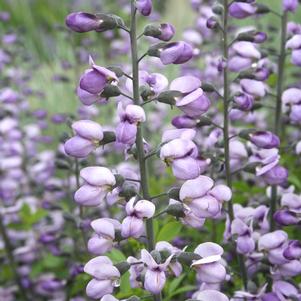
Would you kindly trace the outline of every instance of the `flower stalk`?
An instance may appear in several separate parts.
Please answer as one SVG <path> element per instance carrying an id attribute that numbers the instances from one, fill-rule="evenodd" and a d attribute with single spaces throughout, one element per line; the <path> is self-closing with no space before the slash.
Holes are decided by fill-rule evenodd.
<path id="1" fill-rule="evenodd" d="M 140 101 L 139 88 L 139 64 L 137 47 L 136 24 L 136 8 L 133 0 L 131 6 L 131 20 L 130 35 L 131 47 L 132 61 L 133 93 L 134 103 L 137 105 L 141 105 Z M 145 155 L 144 151 L 143 138 L 143 129 L 140 123 L 137 129 L 136 143 L 137 151 L 137 156 L 139 164 L 140 175 L 141 179 L 141 185 L 142 195 L 144 199 L 150 199 L 149 189 L 148 184 L 148 175 L 147 164 Z M 148 249 L 153 251 L 154 247 L 154 235 L 153 222 L 152 218 L 146 220 L 146 233 L 148 244 Z"/>
<path id="2" fill-rule="evenodd" d="M 223 125 L 224 147 L 225 166 L 226 182 L 228 187 L 232 190 L 232 175 L 230 165 L 230 149 L 229 144 L 230 140 L 229 133 L 229 95 L 230 91 L 229 86 L 229 77 L 227 64 L 228 60 L 229 56 L 228 33 L 228 11 L 229 5 L 228 0 L 224 0 L 223 3 L 224 12 L 223 13 L 223 25 L 222 29 L 223 39 L 223 58 L 227 65 L 223 69 L 223 85 L 224 89 L 223 98 L 223 113 L 224 121 Z M 237 254 L 238 262 L 243 283 L 245 290 L 247 290 L 247 276 L 246 269 L 243 258 L 242 254 Z M 233 203 L 231 198 L 228 203 L 228 212 L 231 223 L 234 220 Z"/>
<path id="3" fill-rule="evenodd" d="M 277 85 L 276 104 L 274 124 L 274 132 L 279 137 L 282 124 L 281 119 L 282 101 L 281 101 L 283 90 L 283 84 L 285 69 L 286 50 L 285 46 L 286 42 L 287 18 L 287 13 L 288 12 L 284 11 L 281 17 L 281 28 L 280 53 L 278 63 L 278 78 Z M 270 209 L 270 230 L 273 231 L 275 230 L 275 225 L 274 214 L 276 210 L 277 204 L 277 185 L 273 185 L 271 190 Z"/>

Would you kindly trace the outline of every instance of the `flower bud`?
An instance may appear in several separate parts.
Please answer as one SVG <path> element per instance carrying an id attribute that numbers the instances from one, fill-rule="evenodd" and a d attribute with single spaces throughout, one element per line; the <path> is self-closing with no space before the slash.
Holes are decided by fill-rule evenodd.
<path id="1" fill-rule="evenodd" d="M 107 99 L 111 97 L 115 97 L 120 95 L 120 91 L 118 87 L 115 85 L 108 85 L 106 86 L 105 86 L 102 93 L 101 92 L 101 97 L 103 97 Z"/>
<path id="2" fill-rule="evenodd" d="M 239 95 L 234 96 L 234 98 L 233 100 L 235 104 L 236 105 L 234 106 L 243 111 L 248 111 L 252 109 L 254 102 L 254 97 L 250 95 L 244 93 L 240 93 Z"/>
<path id="3" fill-rule="evenodd" d="M 283 10 L 286 11 L 295 12 L 298 6 L 298 0 L 283 0 L 282 6 L 283 4 Z"/>
<path id="4" fill-rule="evenodd" d="M 195 128 L 197 124 L 197 121 L 191 117 L 184 115 L 180 116 L 177 116 L 172 119 L 172 125 L 179 129 L 184 128 Z"/>
<path id="5" fill-rule="evenodd" d="M 136 4 L 135 4 L 138 11 L 144 16 L 149 16 L 151 14 L 152 8 L 152 0 L 136 0 Z"/>
<path id="6" fill-rule="evenodd" d="M 235 2 L 231 4 L 229 8 L 229 12 L 230 16 L 231 16 L 238 19 L 243 19 L 253 15 L 256 13 L 256 7 L 252 4 L 240 2 Z"/>
<path id="7" fill-rule="evenodd" d="M 158 99 L 157 97 L 158 102 L 164 103 L 172 105 L 175 105 L 177 100 L 183 95 L 178 91 L 174 91 L 172 90 L 170 91 L 166 91 L 159 94 Z"/>
<path id="8" fill-rule="evenodd" d="M 120 17 L 114 15 L 100 14 L 91 14 L 83 12 L 70 13 L 66 18 L 66 24 L 71 30 L 82 33 L 92 31 L 94 30 L 98 32 L 102 32 L 108 30 L 115 29 L 118 25 L 122 25 L 124 23 Z"/>
<path id="9" fill-rule="evenodd" d="M 283 226 L 294 225 L 298 224 L 299 220 L 296 215 L 297 214 L 288 210 L 278 210 L 274 215 L 273 217 L 276 221 L 279 224 Z"/>
<path id="10" fill-rule="evenodd" d="M 192 58 L 193 54 L 193 50 L 191 46 L 187 43 L 183 41 L 178 41 L 180 42 L 175 42 L 169 43 L 164 45 L 159 52 L 159 56 L 161 61 L 164 65 L 173 64 L 182 64 L 188 61 Z"/>
<path id="11" fill-rule="evenodd" d="M 212 11 L 214 14 L 221 15 L 224 13 L 224 8 L 221 4 L 217 3 L 215 3 L 212 8 Z"/>
<path id="12" fill-rule="evenodd" d="M 174 28 L 171 24 L 165 23 L 163 23 L 158 26 L 152 25 L 148 25 L 144 30 L 144 34 L 145 36 L 149 36 L 160 39 L 161 40 L 166 42 L 171 40 L 173 37 L 175 33 L 175 29 Z"/>
<path id="13" fill-rule="evenodd" d="M 171 204 L 167 207 L 166 212 L 171 215 L 178 217 L 184 217 L 185 215 L 184 210 L 184 206 L 180 203 L 178 202 L 174 204 Z"/>
<path id="14" fill-rule="evenodd" d="M 217 18 L 213 16 L 208 19 L 207 20 L 206 24 L 207 28 L 212 29 L 217 29 L 219 27 L 219 23 Z"/>
<path id="15" fill-rule="evenodd" d="M 65 21 L 67 26 L 72 30 L 81 33 L 90 31 L 95 30 L 100 26 L 103 21 L 100 19 L 95 16 L 97 15 L 81 12 L 75 12 L 77 13 L 72 13 L 67 16 Z"/>
<path id="16" fill-rule="evenodd" d="M 279 147 L 280 143 L 278 136 L 277 136 L 271 132 L 267 131 L 256 131 L 258 132 L 254 132 L 249 135 L 249 140 L 258 147 L 266 149 L 276 148 Z"/>

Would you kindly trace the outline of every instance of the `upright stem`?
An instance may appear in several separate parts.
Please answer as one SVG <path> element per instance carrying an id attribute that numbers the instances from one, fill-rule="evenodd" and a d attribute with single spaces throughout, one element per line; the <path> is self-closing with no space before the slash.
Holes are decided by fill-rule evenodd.
<path id="1" fill-rule="evenodd" d="M 281 99 L 283 91 L 283 84 L 285 67 L 286 51 L 285 47 L 286 41 L 287 17 L 287 12 L 284 12 L 281 18 L 281 29 L 280 52 L 278 64 L 278 79 L 277 84 L 276 105 L 274 125 L 274 131 L 276 135 L 280 136 L 281 124 L 281 116 L 282 104 Z M 273 185 L 271 190 L 270 209 L 270 229 L 271 231 L 275 230 L 275 222 L 273 216 L 276 210 L 277 204 L 277 185 Z"/>
<path id="2" fill-rule="evenodd" d="M 224 103 L 223 108 L 224 112 L 224 122 L 223 126 L 224 142 L 225 172 L 226 176 L 226 182 L 228 187 L 232 190 L 232 176 L 230 166 L 230 151 L 229 144 L 230 140 L 229 133 L 229 77 L 227 64 L 229 56 L 228 33 L 228 10 L 229 0 L 224 0 L 223 4 L 224 8 L 223 25 L 223 56 L 226 62 L 226 65 L 223 70 L 223 78 L 224 90 L 223 99 Z M 247 289 L 247 275 L 243 257 L 241 254 L 237 254 L 240 271 L 243 283 L 245 289 Z M 230 221 L 232 222 L 234 218 L 233 204 L 231 199 L 228 203 L 228 210 Z"/>
<path id="3" fill-rule="evenodd" d="M 23 286 L 19 275 L 17 270 L 17 266 L 14 259 L 13 253 L 13 249 L 9 238 L 7 234 L 5 226 L 3 223 L 2 217 L 0 214 L 0 232 L 4 243 L 5 251 L 7 255 L 8 260 L 16 282 L 18 286 L 19 291 L 21 300 L 28 301 L 29 301 L 25 290 Z"/>
<path id="4" fill-rule="evenodd" d="M 141 105 L 140 101 L 139 88 L 139 62 L 137 50 L 136 20 L 136 8 L 134 4 L 134 0 L 131 0 L 131 22 L 130 35 L 131 47 L 132 63 L 133 93 L 134 103 L 137 105 Z M 148 183 L 148 178 L 147 161 L 145 157 L 144 147 L 143 140 L 143 129 L 140 123 L 137 128 L 136 143 L 137 155 L 139 164 L 142 195 L 144 198 L 149 200 L 150 198 Z M 146 220 L 146 234 L 148 245 L 148 250 L 150 251 L 154 249 L 154 236 L 153 219 L 151 218 Z M 154 295 L 154 301 L 162 301 L 161 294 L 156 294 L 158 295 Z"/>
<path id="5" fill-rule="evenodd" d="M 229 115 L 228 117 L 229 109 L 229 85 L 228 70 L 227 64 L 223 70 L 223 77 L 224 91 L 223 98 L 224 104 L 223 108 L 224 112 L 224 120 L 223 129 L 224 139 L 225 165 L 226 181 L 229 188 L 232 189 L 232 181 L 230 165 L 229 134 Z M 223 56 L 227 63 L 229 55 L 228 46 L 228 35 L 227 31 L 228 27 L 228 0 L 224 0 L 224 7 L 223 30 Z M 228 208 L 230 220 L 232 221 L 234 217 L 232 199 L 228 203 Z"/>
<path id="6" fill-rule="evenodd" d="M 132 59 L 133 95 L 135 105 L 140 105 L 139 84 L 139 65 L 137 49 L 136 21 L 136 8 L 133 0 L 132 0 L 131 5 L 131 26 L 130 31 L 131 51 Z M 144 199 L 150 199 L 148 184 L 148 180 L 147 161 L 145 160 L 145 156 L 143 140 L 143 129 L 140 123 L 137 129 L 136 142 L 137 154 L 139 165 L 141 181 L 141 185 L 142 195 Z M 154 235 L 153 222 L 152 218 L 146 220 L 146 233 L 148 244 L 148 249 L 153 251 L 154 247 Z"/>

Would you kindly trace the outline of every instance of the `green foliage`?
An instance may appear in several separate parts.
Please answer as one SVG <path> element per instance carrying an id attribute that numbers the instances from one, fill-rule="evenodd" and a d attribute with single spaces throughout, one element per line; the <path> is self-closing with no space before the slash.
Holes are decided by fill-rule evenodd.
<path id="1" fill-rule="evenodd" d="M 11 224 L 10 223 L 9 228 L 17 230 L 29 230 L 37 223 L 45 217 L 47 216 L 47 211 L 41 208 L 39 208 L 33 212 L 28 204 L 24 204 L 21 209 L 19 213 L 20 222 L 18 223 Z"/>
<path id="2" fill-rule="evenodd" d="M 180 232 L 183 226 L 180 222 L 174 221 L 170 221 L 172 222 L 167 223 L 162 227 L 157 236 L 157 241 L 170 241 L 176 237 Z"/>

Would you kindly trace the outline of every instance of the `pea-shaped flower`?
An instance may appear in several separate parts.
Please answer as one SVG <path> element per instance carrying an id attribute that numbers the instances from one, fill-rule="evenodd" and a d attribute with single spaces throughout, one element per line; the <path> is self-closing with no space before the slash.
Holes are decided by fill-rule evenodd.
<path id="1" fill-rule="evenodd" d="M 147 250 L 143 249 L 142 251 L 141 249 L 141 261 L 147 266 L 146 269 L 145 277 L 144 282 L 144 287 L 145 289 L 153 294 L 158 294 L 161 292 L 164 287 L 166 281 L 166 277 L 165 273 L 170 262 L 173 257 L 173 255 L 169 256 L 164 263 L 162 263 L 158 264 Z"/>
<path id="2" fill-rule="evenodd" d="M 261 98 L 265 96 L 266 92 L 266 87 L 264 83 L 260 81 L 251 79 L 242 79 L 240 82 L 241 87 L 244 92 L 249 94 L 255 97 L 256 98 Z"/>
<path id="3" fill-rule="evenodd" d="M 82 12 L 74 12 L 76 13 L 72 13 L 67 16 L 65 21 L 67 26 L 68 27 L 72 30 L 80 33 L 92 31 L 98 29 L 102 22 L 102 20 L 95 15 L 93 14 Z"/>
<path id="4" fill-rule="evenodd" d="M 118 125 L 116 129 L 116 141 L 123 144 L 128 145 L 132 145 L 135 143 L 137 131 L 137 126 L 140 122 L 144 122 L 146 119 L 145 113 L 142 107 L 135 105 L 130 104 L 128 105 L 124 108 L 121 102 L 118 105 L 118 114 L 120 119 L 120 123 Z"/>
<path id="5" fill-rule="evenodd" d="M 258 147 L 266 149 L 276 148 L 279 147 L 280 143 L 279 137 L 269 131 L 257 131 L 250 134 L 250 141 Z"/>
<path id="6" fill-rule="evenodd" d="M 125 209 L 126 209 L 127 217 L 123 221 L 121 227 L 121 235 L 126 238 L 131 237 L 139 238 L 144 232 L 144 218 L 150 218 L 154 215 L 155 211 L 155 206 L 152 202 L 145 200 L 140 200 L 135 203 L 136 199 L 137 198 L 133 197 L 127 203 Z"/>
<path id="7" fill-rule="evenodd" d="M 238 19 L 243 19 L 253 15 L 256 13 L 256 7 L 253 3 L 239 2 L 233 2 L 230 6 L 229 8 L 229 12 L 230 16 L 231 16 Z"/>
<path id="8" fill-rule="evenodd" d="M 187 115 L 194 118 L 199 117 L 208 111 L 208 110 L 210 106 L 210 100 L 201 88 L 199 88 L 180 99 L 176 102 L 176 106 Z"/>
<path id="9" fill-rule="evenodd" d="M 144 16 L 149 16 L 151 14 L 152 8 L 152 0 L 136 0 L 136 1 L 135 5 L 138 11 Z"/>
<path id="10" fill-rule="evenodd" d="M 218 185 L 214 186 L 214 181 L 210 178 L 206 176 L 200 176 L 195 179 L 189 180 L 185 182 L 182 186 L 180 190 L 180 198 L 188 209 L 192 211 L 194 215 L 199 218 L 214 217 L 219 215 L 222 207 L 222 203 L 231 199 L 232 195 L 231 191 L 228 186 L 222 185 Z"/>
<path id="11" fill-rule="evenodd" d="M 200 281 L 210 284 L 220 283 L 224 281 L 226 277 L 226 270 L 224 266 L 221 262 L 222 258 L 221 256 L 224 252 L 222 247 L 215 243 L 210 242 L 206 242 L 199 245 L 193 252 L 201 256 L 201 259 L 197 260 L 192 263 L 192 267 L 196 268 Z"/>
<path id="12" fill-rule="evenodd" d="M 90 56 L 90 62 L 91 68 L 86 70 L 80 79 L 78 88 L 77 89 L 77 93 L 81 101 L 85 105 L 90 105 L 98 101 L 102 100 L 101 94 L 104 90 L 107 85 L 111 84 L 115 85 L 118 83 L 118 79 L 115 73 L 112 71 L 103 67 L 96 65 Z"/>
<path id="13" fill-rule="evenodd" d="M 81 205 L 86 206 L 98 206 L 103 200 L 106 196 L 108 192 L 112 190 L 113 187 L 116 183 L 115 177 L 109 169 L 104 167 L 94 166 L 96 167 L 86 167 L 79 172 L 82 179 L 83 177 L 84 183 L 75 193 L 74 197 L 75 201 Z"/>
<path id="14" fill-rule="evenodd" d="M 298 0 L 283 0 L 283 3 L 282 1 L 284 11 L 286 11 L 295 12 L 298 6 Z"/>
<path id="15" fill-rule="evenodd" d="M 72 124 L 72 128 L 75 132 L 75 136 L 71 138 L 66 141 L 64 147 L 67 154 L 73 157 L 80 158 L 84 158 L 89 155 L 92 151 L 98 147 L 100 142 L 104 136 L 102 128 L 99 124 L 93 121 L 89 120 L 80 120 Z"/>
<path id="16" fill-rule="evenodd" d="M 115 231 L 121 229 L 121 225 L 119 221 L 113 219 L 107 218 L 100 218 L 91 222 L 91 226 L 95 233 L 92 238 L 89 239 L 88 244 L 88 250 L 92 253 L 97 255 L 101 255 L 108 251 L 112 249 L 115 236 Z"/>
<path id="17" fill-rule="evenodd" d="M 92 276 L 93 278 L 88 284 L 86 288 L 86 293 L 90 298 L 99 299 L 105 295 L 113 293 L 114 287 L 119 286 L 120 274 L 119 270 L 114 266 L 109 258 L 105 256 L 99 256 L 92 259 L 84 266 L 84 272 Z"/>
<path id="18" fill-rule="evenodd" d="M 182 64 L 188 61 L 192 58 L 193 54 L 193 50 L 191 46 L 187 43 L 183 41 L 181 41 L 177 42 L 169 43 L 162 48 L 160 52 L 160 58 L 161 62 L 165 65 L 172 64 Z"/>
<path id="19" fill-rule="evenodd" d="M 160 156 L 161 159 L 164 160 L 167 165 L 171 165 L 173 173 L 176 178 L 186 180 L 196 178 L 206 170 L 210 160 L 201 159 L 198 155 L 198 151 L 196 145 L 192 141 L 188 139 L 178 138 L 171 141 L 165 144 L 161 147 Z"/>
<path id="20" fill-rule="evenodd" d="M 287 241 L 288 236 L 287 233 L 281 230 L 276 230 L 276 231 L 268 233 L 260 237 L 258 243 L 258 247 L 259 251 L 265 250 L 268 251 L 277 248 Z"/>
<path id="21" fill-rule="evenodd" d="M 228 297 L 222 293 L 218 291 L 209 289 L 207 290 L 203 290 L 196 293 L 194 297 L 195 297 L 196 300 L 207 301 L 211 300 L 218 301 L 229 301 Z"/>

